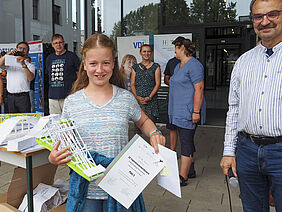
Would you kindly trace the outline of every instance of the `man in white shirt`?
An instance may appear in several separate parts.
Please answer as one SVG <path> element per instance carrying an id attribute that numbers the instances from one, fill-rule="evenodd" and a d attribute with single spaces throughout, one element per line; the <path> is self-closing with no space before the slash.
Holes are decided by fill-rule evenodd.
<path id="1" fill-rule="evenodd" d="M 34 78 L 35 66 L 30 63 L 26 61 L 26 57 L 28 56 L 29 46 L 27 42 L 23 41 L 17 44 L 16 49 L 8 53 L 0 59 L 0 68 L 5 68 L 5 59 L 6 55 L 19 55 L 16 59 L 18 63 L 20 63 L 21 67 L 15 66 L 6 66 L 7 74 L 8 108 L 9 113 L 26 113 L 31 112 L 31 106 L 29 94 L 30 88 L 30 83 Z"/>
<path id="2" fill-rule="evenodd" d="M 252 0 L 250 7 L 255 32 L 261 38 L 262 42 L 254 48 L 243 54 L 237 61 L 232 72 L 229 97 L 229 110 L 227 114 L 225 139 L 223 157 L 220 164 L 225 175 L 227 175 L 230 168 L 235 175 L 238 176 L 243 207 L 245 212 L 261 212 L 269 211 L 269 192 L 271 192 L 274 198 L 276 211 L 282 211 L 282 59 L 282 0 Z"/>

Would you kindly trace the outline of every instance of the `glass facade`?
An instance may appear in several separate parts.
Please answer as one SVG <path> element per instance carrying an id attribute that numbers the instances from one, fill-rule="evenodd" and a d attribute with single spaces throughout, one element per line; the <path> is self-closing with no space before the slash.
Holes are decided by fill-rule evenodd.
<path id="1" fill-rule="evenodd" d="M 50 43 L 52 34 L 59 33 L 63 35 L 66 41 L 68 50 L 76 52 L 79 57 L 79 52 L 82 44 L 88 36 L 95 32 L 102 32 L 109 36 L 115 41 L 119 36 L 123 36 L 189 33 L 192 33 L 192 39 L 196 46 L 196 58 L 200 60 L 205 69 L 205 86 L 208 102 L 208 107 L 226 108 L 226 97 L 233 65 L 240 55 L 255 45 L 257 38 L 253 30 L 252 24 L 249 17 L 249 4 L 251 0 L 141 0 L 135 1 L 129 0 L 27 0 L 0 0 L 0 24 L 1 28 L 0 39 L 0 43 L 16 43 L 22 40 L 32 41 L 33 40 L 43 40 L 45 47 L 45 52 L 49 53 L 52 49 Z M 224 100 L 221 105 L 213 104 L 219 100 L 214 101 L 214 96 L 218 96 L 218 92 L 222 93 Z"/>

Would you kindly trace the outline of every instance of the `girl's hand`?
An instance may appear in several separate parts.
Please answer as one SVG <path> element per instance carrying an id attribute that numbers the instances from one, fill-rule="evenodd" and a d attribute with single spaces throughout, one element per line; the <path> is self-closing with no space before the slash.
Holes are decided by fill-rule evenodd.
<path id="1" fill-rule="evenodd" d="M 155 153 L 158 153 L 159 152 L 158 145 L 159 144 L 163 146 L 165 146 L 165 137 L 159 133 L 155 132 L 157 133 L 153 133 L 150 138 L 150 143 L 154 149 L 155 151 Z"/>
<path id="2" fill-rule="evenodd" d="M 66 165 L 66 163 L 72 160 L 72 157 L 67 157 L 69 156 L 73 153 L 66 151 L 70 149 L 70 147 L 67 147 L 61 150 L 58 150 L 59 144 L 60 146 L 60 141 L 58 141 L 56 145 L 55 145 L 50 153 L 48 158 L 50 163 L 57 165 L 67 166 Z"/>

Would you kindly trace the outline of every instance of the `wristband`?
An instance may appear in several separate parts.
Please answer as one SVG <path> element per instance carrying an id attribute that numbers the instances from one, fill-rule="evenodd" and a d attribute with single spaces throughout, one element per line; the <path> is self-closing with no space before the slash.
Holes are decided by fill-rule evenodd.
<path id="1" fill-rule="evenodd" d="M 159 130 L 155 130 L 150 133 L 150 138 L 154 133 L 158 133 L 162 135 L 162 132 Z"/>
<path id="2" fill-rule="evenodd" d="M 195 114 L 200 114 L 200 112 L 191 112 Z"/>
<path id="3" fill-rule="evenodd" d="M 22 68 L 27 68 L 27 65 L 23 65 Z"/>

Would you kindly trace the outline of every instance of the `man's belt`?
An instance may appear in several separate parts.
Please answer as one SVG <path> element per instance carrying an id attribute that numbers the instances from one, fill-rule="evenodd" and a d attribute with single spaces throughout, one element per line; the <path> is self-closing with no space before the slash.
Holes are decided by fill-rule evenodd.
<path id="1" fill-rule="evenodd" d="M 25 92 L 15 93 L 9 93 L 8 91 L 8 95 L 17 96 L 25 96 L 29 95 L 29 92 Z"/>
<path id="2" fill-rule="evenodd" d="M 269 136 L 255 135 L 249 134 L 243 131 L 240 131 L 242 132 L 238 132 L 242 135 L 248 139 L 249 139 L 253 142 L 258 145 L 264 145 L 273 144 L 277 143 L 282 142 L 282 136 L 278 136 L 274 137 Z"/>

